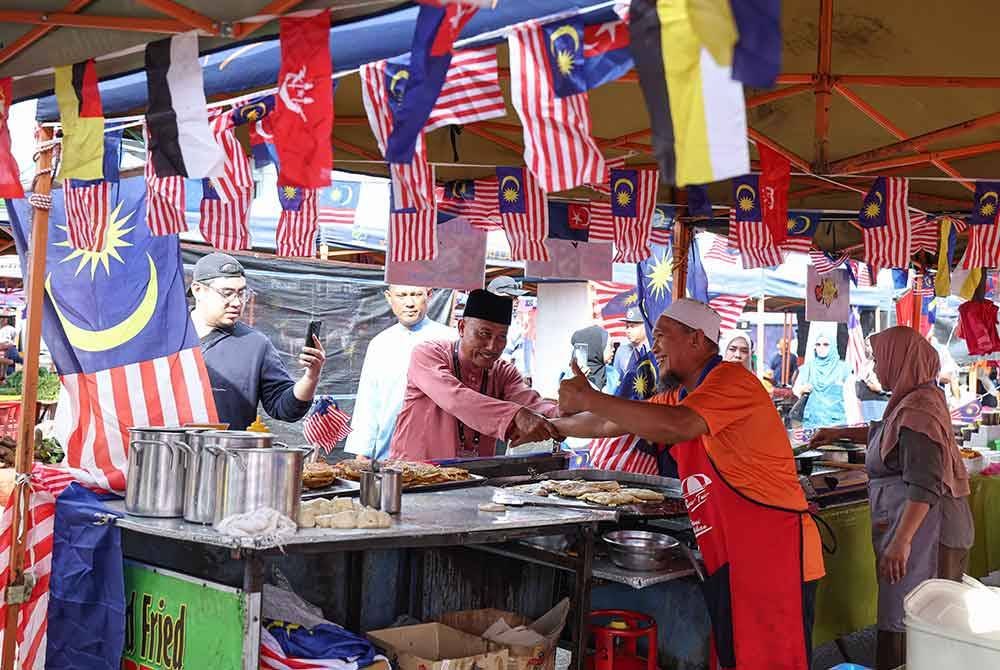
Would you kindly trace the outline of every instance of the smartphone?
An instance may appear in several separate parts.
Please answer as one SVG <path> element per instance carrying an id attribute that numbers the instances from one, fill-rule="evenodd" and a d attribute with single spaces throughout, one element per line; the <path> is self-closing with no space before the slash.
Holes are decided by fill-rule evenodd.
<path id="1" fill-rule="evenodd" d="M 322 322 L 317 320 L 313 320 L 309 322 L 305 339 L 305 347 L 316 348 L 316 345 L 313 339 L 314 335 L 317 339 L 321 339 L 321 334 Z"/>

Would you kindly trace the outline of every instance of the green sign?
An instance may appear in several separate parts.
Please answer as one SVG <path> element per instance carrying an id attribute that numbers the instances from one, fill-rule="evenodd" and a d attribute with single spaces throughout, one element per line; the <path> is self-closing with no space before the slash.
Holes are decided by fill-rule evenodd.
<path id="1" fill-rule="evenodd" d="M 207 658 L 213 670 L 242 670 L 248 617 L 248 595 L 240 590 L 200 580 L 140 563 L 126 561 L 124 571 L 126 607 L 126 631 L 122 670 L 198 670 L 206 667 Z"/>

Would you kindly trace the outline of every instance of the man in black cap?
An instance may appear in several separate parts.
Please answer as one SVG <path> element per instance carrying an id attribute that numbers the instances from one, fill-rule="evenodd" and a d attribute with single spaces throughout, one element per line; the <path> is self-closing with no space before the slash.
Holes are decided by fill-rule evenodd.
<path id="1" fill-rule="evenodd" d="M 624 378 L 629 368 L 634 353 L 638 352 L 640 357 L 644 356 L 647 352 L 648 343 L 644 320 L 638 307 L 629 307 L 624 318 L 626 335 L 627 340 L 619 346 L 614 358 L 613 366 L 618 370 L 620 378 Z"/>
<path id="2" fill-rule="evenodd" d="M 305 372 L 298 381 L 292 379 L 273 345 L 264 334 L 238 321 L 250 295 L 242 265 L 232 256 L 215 252 L 202 257 L 195 266 L 191 288 L 196 304 L 191 316 L 200 341 L 220 422 L 228 423 L 231 429 L 243 430 L 255 420 L 259 402 L 268 415 L 278 420 L 292 422 L 301 419 L 310 408 L 325 360 L 325 353 L 320 341 L 314 337 L 314 347 L 304 347 L 298 358 Z"/>
<path id="3" fill-rule="evenodd" d="M 495 439 L 510 440 L 517 444 L 561 437 L 546 418 L 558 416 L 557 403 L 545 400 L 529 387 L 511 363 L 501 360 L 512 316 L 512 299 L 482 289 L 470 293 L 458 325 L 459 341 L 428 341 L 415 347 L 411 357 L 403 408 L 399 416 L 391 444 L 391 458 L 413 461 L 426 461 L 460 457 L 495 456 Z"/>

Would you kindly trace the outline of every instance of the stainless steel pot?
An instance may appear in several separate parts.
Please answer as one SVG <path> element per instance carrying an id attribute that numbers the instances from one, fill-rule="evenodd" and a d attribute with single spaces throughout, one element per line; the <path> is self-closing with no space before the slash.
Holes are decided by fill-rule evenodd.
<path id="1" fill-rule="evenodd" d="M 265 507 L 273 509 L 293 520 L 297 520 L 302 490 L 302 475 L 306 457 L 312 452 L 312 448 L 290 447 L 276 442 L 274 447 L 269 449 L 217 449 L 224 465 L 215 503 L 214 523 L 234 514 L 249 513 Z"/>
<path id="2" fill-rule="evenodd" d="M 130 437 L 126 486 L 125 507 L 129 514 L 153 517 L 178 517 L 183 515 L 186 473 L 190 450 L 184 439 L 186 435 L 184 428 L 164 428 L 136 427 L 129 429 Z"/>
<path id="3" fill-rule="evenodd" d="M 188 432 L 188 443 L 192 451 L 192 457 L 187 472 L 183 517 L 187 522 L 207 524 L 214 523 L 217 494 L 222 485 L 221 479 L 224 471 L 224 458 L 221 452 L 226 449 L 235 448 L 270 448 L 273 444 L 273 435 L 248 431 L 229 431 L 196 429 Z"/>
<path id="4" fill-rule="evenodd" d="M 669 564 L 672 550 L 680 545 L 677 539 L 665 534 L 633 530 L 619 530 L 604 534 L 603 539 L 608 546 L 611 560 L 618 566 L 628 570 L 641 571 L 651 571 L 662 570 Z"/>

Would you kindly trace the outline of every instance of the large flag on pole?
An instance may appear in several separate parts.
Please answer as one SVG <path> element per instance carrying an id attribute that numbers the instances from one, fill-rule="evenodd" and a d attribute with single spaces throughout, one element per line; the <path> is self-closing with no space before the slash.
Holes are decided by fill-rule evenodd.
<path id="1" fill-rule="evenodd" d="M 58 222 L 63 221 L 64 198 L 57 191 L 53 196 L 48 243 L 42 333 L 64 386 L 55 421 L 57 435 L 66 452 L 67 465 L 81 481 L 123 493 L 128 457 L 128 427 L 216 422 L 216 413 L 209 379 L 187 307 L 179 242 L 176 236 L 152 236 L 144 223 L 146 203 L 144 179 L 138 177 L 122 181 L 110 205 L 104 245 L 96 251 L 75 248 Z M 27 238 L 30 232 L 32 207 L 20 199 L 10 208 L 12 231 L 22 263 L 27 266 Z"/>

